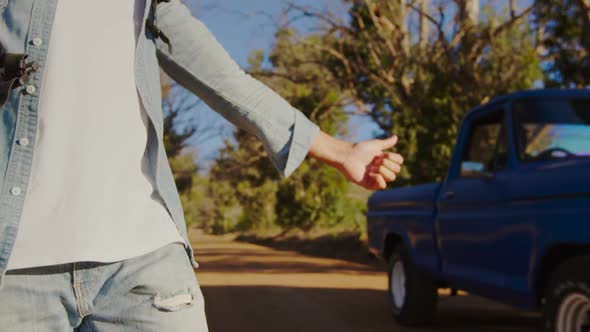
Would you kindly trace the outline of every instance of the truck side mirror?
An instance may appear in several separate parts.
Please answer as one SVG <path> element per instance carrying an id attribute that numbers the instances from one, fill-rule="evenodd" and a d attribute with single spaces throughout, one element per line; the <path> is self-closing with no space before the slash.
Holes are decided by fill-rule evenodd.
<path id="1" fill-rule="evenodd" d="M 472 161 L 465 161 L 461 163 L 461 176 L 471 178 L 482 178 L 489 179 L 493 178 L 493 173 L 487 171 L 484 163 Z"/>

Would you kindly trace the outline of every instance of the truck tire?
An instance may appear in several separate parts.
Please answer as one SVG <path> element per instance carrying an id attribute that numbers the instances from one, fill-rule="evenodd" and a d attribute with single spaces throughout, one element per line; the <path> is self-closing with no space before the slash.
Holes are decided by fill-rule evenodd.
<path id="1" fill-rule="evenodd" d="M 400 324 L 410 326 L 426 324 L 432 321 L 436 312 L 437 300 L 437 287 L 434 281 L 426 274 L 418 270 L 412 261 L 405 245 L 398 245 L 393 251 L 389 261 L 389 296 L 393 315 Z"/>
<path id="2" fill-rule="evenodd" d="M 543 315 L 544 327 L 544 331 L 549 332 L 568 332 L 575 331 L 586 332 L 590 331 L 590 257 L 579 257 L 567 261 L 558 267 L 552 276 L 545 292 L 545 303 Z"/>

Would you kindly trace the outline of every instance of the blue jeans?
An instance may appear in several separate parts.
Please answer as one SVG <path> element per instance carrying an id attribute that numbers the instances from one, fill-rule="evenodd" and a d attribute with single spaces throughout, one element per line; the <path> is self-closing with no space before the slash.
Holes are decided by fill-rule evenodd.
<path id="1" fill-rule="evenodd" d="M 0 331 L 181 331 L 207 331 L 203 296 L 184 246 L 179 243 L 172 243 L 145 255 L 114 263 L 75 263 L 52 266 L 7 271 L 4 284 L 0 291 Z"/>

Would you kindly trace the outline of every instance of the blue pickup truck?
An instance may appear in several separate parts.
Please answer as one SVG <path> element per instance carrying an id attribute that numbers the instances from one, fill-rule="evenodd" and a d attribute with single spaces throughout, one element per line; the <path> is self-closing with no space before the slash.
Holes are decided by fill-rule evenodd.
<path id="1" fill-rule="evenodd" d="M 389 261 L 389 294 L 393 315 L 401 324 L 412 325 L 430 322 L 435 314 L 438 288 L 461 290 L 518 307 L 543 312 L 543 331 L 590 332 L 590 90 L 537 90 L 516 93 L 498 98 L 467 113 L 463 120 L 447 175 L 443 182 L 375 192 L 369 199 L 367 218 L 370 251 Z"/>

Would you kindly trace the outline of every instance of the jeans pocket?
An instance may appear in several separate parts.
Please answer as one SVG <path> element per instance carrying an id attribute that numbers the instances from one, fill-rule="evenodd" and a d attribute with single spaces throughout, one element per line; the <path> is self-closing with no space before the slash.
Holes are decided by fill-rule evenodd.
<path id="1" fill-rule="evenodd" d="M 185 248 L 184 244 L 175 242 L 164 246 L 149 254 L 127 261 L 125 270 L 133 271 L 133 277 L 129 279 L 131 282 L 129 292 L 136 295 L 146 295 L 151 298 L 152 306 L 160 311 L 179 311 L 191 307 L 195 305 L 202 306 L 204 301 L 200 288 Z"/>

